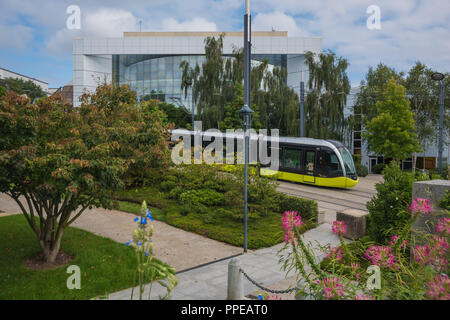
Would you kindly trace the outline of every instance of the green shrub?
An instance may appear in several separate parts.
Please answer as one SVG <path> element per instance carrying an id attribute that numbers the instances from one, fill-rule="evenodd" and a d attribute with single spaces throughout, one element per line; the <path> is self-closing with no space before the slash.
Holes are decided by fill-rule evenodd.
<path id="1" fill-rule="evenodd" d="M 384 169 L 383 174 L 384 181 L 376 185 L 377 194 L 367 203 L 367 208 L 370 213 L 368 217 L 368 234 L 372 240 L 380 244 L 386 244 L 395 232 L 395 230 L 401 229 L 410 220 L 411 216 L 407 209 L 411 201 L 412 195 L 412 184 L 413 180 L 411 174 L 402 171 L 399 167 L 397 163 L 393 161 Z"/>
<path id="2" fill-rule="evenodd" d="M 372 173 L 377 174 L 381 174 L 386 166 L 386 165 L 381 163 L 376 165 L 372 168 Z"/>
<path id="3" fill-rule="evenodd" d="M 182 187 L 178 186 L 174 188 L 169 192 L 169 198 L 172 199 L 178 199 L 182 192 L 183 194 L 184 190 Z"/>
<path id="4" fill-rule="evenodd" d="M 366 177 L 368 174 L 368 168 L 366 166 L 359 164 L 361 163 L 356 163 L 355 166 L 356 172 L 359 177 Z"/>
<path id="5" fill-rule="evenodd" d="M 450 190 L 447 190 L 445 195 L 444 198 L 439 201 L 439 206 L 444 209 L 449 210 L 450 210 Z"/>
<path id="6" fill-rule="evenodd" d="M 169 192 L 176 187 L 177 183 L 173 181 L 167 180 L 168 181 L 163 181 L 160 185 L 160 189 L 166 192 Z"/>
<path id="7" fill-rule="evenodd" d="M 298 211 L 302 218 L 312 221 L 317 221 L 318 213 L 318 209 L 317 202 L 313 200 L 301 198 L 284 194 L 280 192 L 276 200 L 279 207 L 278 212 L 283 213 L 286 211 Z"/>
<path id="8" fill-rule="evenodd" d="M 216 191 L 209 189 L 201 189 L 199 190 L 187 190 L 180 194 L 179 198 L 183 203 L 202 204 L 208 206 L 214 206 L 221 205 L 224 201 L 224 196 Z"/>

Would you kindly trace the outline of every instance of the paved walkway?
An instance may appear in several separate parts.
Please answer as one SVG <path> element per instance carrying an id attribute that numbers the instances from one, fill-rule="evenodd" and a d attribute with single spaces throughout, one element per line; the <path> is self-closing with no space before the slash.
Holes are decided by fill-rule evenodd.
<path id="1" fill-rule="evenodd" d="M 177 274 L 179 282 L 172 295 L 172 299 L 179 300 L 225 300 L 227 295 L 227 278 L 229 258 L 224 260 L 196 268 Z M 295 276 L 291 275 L 287 280 L 285 272 L 281 270 L 277 253 L 283 246 L 284 243 L 272 247 L 258 250 L 245 254 L 239 256 L 241 267 L 248 275 L 258 283 L 272 289 L 283 290 L 289 287 L 295 286 Z M 318 252 L 316 241 L 321 245 L 331 244 L 333 246 L 339 245 L 339 238 L 331 232 L 331 225 L 326 223 L 308 231 L 303 236 L 304 241 L 312 244 L 316 252 Z M 113 300 L 130 299 L 131 295 L 131 288 L 116 293 L 110 294 L 109 299 Z M 258 288 L 243 277 L 244 289 L 244 295 L 248 295 L 254 293 Z M 158 284 L 154 284 L 152 290 L 152 299 L 158 299 L 158 296 L 166 293 L 165 289 Z M 294 294 L 289 295 L 283 295 L 283 299 L 293 299 Z M 317 254 L 317 258 L 323 258 L 323 254 Z M 148 297 L 148 290 L 143 296 Z M 138 291 L 135 288 L 135 298 Z"/>

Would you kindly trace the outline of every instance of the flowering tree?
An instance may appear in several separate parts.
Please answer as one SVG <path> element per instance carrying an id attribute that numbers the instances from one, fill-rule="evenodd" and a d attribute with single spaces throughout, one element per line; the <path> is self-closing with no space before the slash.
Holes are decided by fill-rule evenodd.
<path id="1" fill-rule="evenodd" d="M 136 163 L 140 163 L 141 167 L 163 165 L 167 162 L 168 157 L 166 145 L 168 138 L 167 128 L 162 125 L 158 115 L 149 115 L 133 102 L 133 93 L 128 88 L 101 85 L 94 94 L 83 96 L 82 104 L 78 109 L 65 105 L 56 98 L 46 98 L 32 105 L 28 99 L 9 91 L 0 101 L 0 192 L 4 192 L 17 202 L 30 226 L 37 236 L 45 261 L 53 262 L 58 254 L 64 230 L 71 224 L 88 208 L 93 206 L 108 208 L 112 207 L 111 197 L 114 191 L 123 187 L 125 176 Z"/>
<path id="2" fill-rule="evenodd" d="M 419 215 L 427 215 L 432 210 L 428 199 L 420 199 L 416 198 L 409 208 L 411 216 L 409 224 L 392 237 L 389 245 L 385 246 L 370 243 L 364 244 L 356 242 L 357 246 L 351 247 L 344 242 L 343 236 L 346 232 L 346 224 L 342 221 L 334 221 L 332 231 L 339 236 L 340 244 L 338 248 L 322 245 L 320 249 L 325 253 L 326 259 L 321 263 L 309 244 L 304 243 L 298 229 L 302 224 L 300 215 L 296 212 L 285 212 L 283 219 L 283 225 L 285 233 L 285 246 L 280 252 L 283 269 L 288 272 L 294 270 L 298 275 L 299 283 L 303 283 L 303 287 L 298 290 L 297 295 L 314 299 L 342 299 L 363 300 L 386 299 L 450 299 L 450 281 L 447 275 L 449 271 L 448 260 L 449 255 L 448 246 L 448 239 L 450 235 L 450 219 L 446 217 L 442 218 L 436 227 L 434 234 L 422 235 L 425 244 L 413 247 L 409 242 L 412 226 Z M 362 266 L 372 265 L 379 269 L 380 282 L 377 289 L 367 285 L 371 280 Z M 412 247 L 411 254 L 408 247 Z M 290 249 L 288 253 L 283 253 Z"/>

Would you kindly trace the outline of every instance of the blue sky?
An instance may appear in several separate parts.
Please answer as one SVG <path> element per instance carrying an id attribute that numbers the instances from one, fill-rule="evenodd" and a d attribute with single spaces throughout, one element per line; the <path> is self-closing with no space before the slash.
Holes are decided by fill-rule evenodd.
<path id="1" fill-rule="evenodd" d="M 73 1 L 57 0 L 0 0 L 0 67 L 31 76 L 49 82 L 49 87 L 59 87 L 72 80 L 72 37 L 121 37 L 124 31 L 138 31 L 142 20 L 142 31 L 233 31 L 242 30 L 244 0 L 145 0 Z M 358 85 L 370 67 L 382 62 L 398 70 L 406 71 L 418 60 L 436 70 L 450 72 L 450 0 L 307 0 L 251 0 L 252 30 L 271 30 L 288 31 L 288 36 L 319 36 L 323 38 L 324 49 L 331 49 L 339 56 L 347 58 L 350 64 L 348 72 L 353 85 Z M 66 29 L 67 7 L 74 4 L 81 8 L 81 30 L 70 30 Z M 369 30 L 365 24 L 370 15 L 366 11 L 370 5 L 378 5 L 381 13 L 381 30 Z"/>

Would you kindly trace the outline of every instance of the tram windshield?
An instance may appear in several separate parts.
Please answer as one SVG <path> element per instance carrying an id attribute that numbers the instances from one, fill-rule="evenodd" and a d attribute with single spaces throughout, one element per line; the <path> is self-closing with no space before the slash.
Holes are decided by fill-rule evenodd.
<path id="1" fill-rule="evenodd" d="M 351 153 L 344 147 L 340 147 L 339 150 L 342 156 L 345 168 L 346 174 L 347 175 L 354 175 L 357 173 L 356 172 L 353 159 Z"/>

